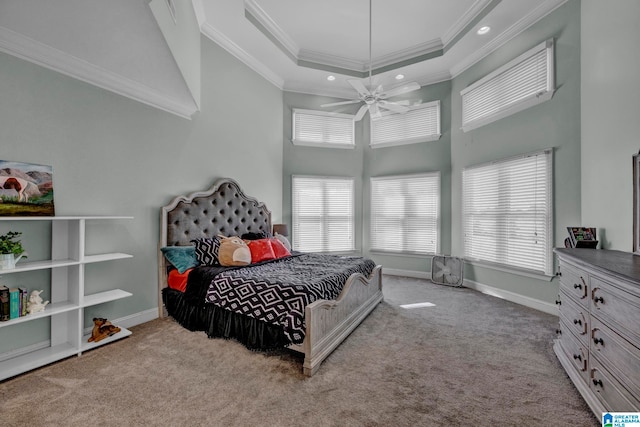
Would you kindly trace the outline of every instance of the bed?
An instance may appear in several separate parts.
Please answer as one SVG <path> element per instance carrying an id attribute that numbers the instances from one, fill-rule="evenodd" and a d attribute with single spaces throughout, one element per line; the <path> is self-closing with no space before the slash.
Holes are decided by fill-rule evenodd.
<path id="1" fill-rule="evenodd" d="M 272 229 L 271 214 L 264 203 L 246 195 L 237 182 L 228 177 L 216 180 L 210 189 L 176 197 L 167 205 L 161 208 L 161 227 L 158 251 L 159 285 L 159 317 L 170 315 L 188 330 L 206 332 L 208 336 L 235 339 L 250 349 L 263 350 L 285 347 L 304 354 L 303 373 L 312 377 L 326 357 L 352 332 L 383 299 L 381 266 L 360 257 L 336 256 L 321 254 L 303 254 L 292 251 L 291 255 L 246 266 L 222 269 L 212 266 L 200 266 L 187 271 L 186 288 L 178 290 L 168 286 L 168 274 L 172 267 L 162 249 L 191 246 L 196 239 L 207 240 L 219 235 L 234 236 L 270 234 Z M 296 295 L 288 304 L 301 313 L 289 316 L 286 321 L 270 321 L 271 313 L 244 314 L 236 307 L 220 303 L 227 297 L 213 287 L 217 284 L 232 290 L 237 288 L 234 281 L 246 276 L 242 286 L 243 292 L 238 291 L 232 296 L 252 299 L 251 295 L 244 295 L 246 281 L 266 286 L 273 283 L 278 287 L 268 295 L 295 289 L 320 274 L 330 276 L 329 280 L 338 284 L 338 290 L 327 290 L 324 285 L 318 285 L 310 297 Z M 343 266 L 335 271 L 326 264 Z M 291 284 L 284 283 L 283 276 L 291 278 Z"/>

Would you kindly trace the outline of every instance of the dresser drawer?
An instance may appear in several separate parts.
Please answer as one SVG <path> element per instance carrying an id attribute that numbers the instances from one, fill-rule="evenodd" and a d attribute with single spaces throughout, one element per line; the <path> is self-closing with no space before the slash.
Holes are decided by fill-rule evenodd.
<path id="1" fill-rule="evenodd" d="M 617 412 L 636 412 L 640 411 L 640 400 L 630 394 L 622 384 L 595 359 L 590 359 L 590 370 L 589 387 L 595 394 L 602 403 L 606 411 Z"/>
<path id="2" fill-rule="evenodd" d="M 562 331 L 563 331 L 559 338 L 560 345 L 563 351 L 585 383 L 588 381 L 588 373 L 587 369 L 588 363 L 588 347 L 580 342 L 570 331 L 570 327 L 561 319 L 560 323 Z"/>
<path id="3" fill-rule="evenodd" d="M 603 324 L 597 318 L 591 317 L 591 354 L 603 365 L 607 366 L 610 372 L 614 373 L 621 383 L 625 384 L 630 393 L 640 399 L 640 349 L 631 344 L 622 337 Z"/>
<path id="4" fill-rule="evenodd" d="M 588 348 L 589 343 L 590 321 L 590 317 L 589 312 L 566 294 L 564 290 L 560 290 L 561 302 L 560 315 L 564 325 L 571 330 L 575 336 L 579 338 L 583 345 Z"/>
<path id="5" fill-rule="evenodd" d="M 570 264 L 561 261 L 560 266 L 561 275 L 560 278 L 560 290 L 563 290 L 570 295 L 580 303 L 586 307 L 589 306 L 588 274 L 583 270 Z"/>
<path id="6" fill-rule="evenodd" d="M 621 289 L 617 286 L 596 276 L 592 275 L 590 278 L 591 288 L 591 314 L 597 317 L 617 330 L 629 340 L 640 347 L 640 297 L 636 294 L 629 293 Z"/>

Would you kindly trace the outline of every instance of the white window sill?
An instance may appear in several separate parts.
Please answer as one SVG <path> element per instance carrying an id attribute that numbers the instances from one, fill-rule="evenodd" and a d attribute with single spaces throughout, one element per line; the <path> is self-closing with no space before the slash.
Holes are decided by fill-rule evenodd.
<path id="1" fill-rule="evenodd" d="M 436 255 L 435 253 L 427 253 L 405 252 L 387 251 L 371 249 L 369 253 L 382 256 L 394 256 L 414 258 L 423 258 L 432 257 Z"/>
<path id="2" fill-rule="evenodd" d="M 482 261 L 464 259 L 465 264 L 481 267 L 512 274 L 536 279 L 546 281 L 550 281 L 556 276 L 552 275 L 550 276 L 544 273 L 530 270 L 526 270 L 508 266 L 502 264 L 498 264 Z"/>
<path id="3" fill-rule="evenodd" d="M 342 144 L 336 143 L 320 142 L 316 142 L 297 140 L 292 140 L 293 145 L 298 146 L 312 147 L 321 148 L 326 148 L 349 149 L 355 149 L 355 144 Z"/>

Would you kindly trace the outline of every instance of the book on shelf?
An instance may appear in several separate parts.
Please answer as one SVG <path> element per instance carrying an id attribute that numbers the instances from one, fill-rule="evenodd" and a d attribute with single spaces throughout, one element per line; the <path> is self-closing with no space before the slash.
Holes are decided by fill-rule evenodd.
<path id="1" fill-rule="evenodd" d="M 19 287 L 20 297 L 20 316 L 26 316 L 27 314 L 27 306 L 28 298 L 27 289 L 23 287 Z"/>
<path id="2" fill-rule="evenodd" d="M 9 288 L 9 304 L 10 314 L 9 318 L 12 319 L 19 318 L 21 309 L 20 302 L 20 292 L 18 288 Z"/>
<path id="3" fill-rule="evenodd" d="M 9 295 L 9 287 L 2 285 L 0 285 L 0 321 L 8 321 L 10 316 Z"/>

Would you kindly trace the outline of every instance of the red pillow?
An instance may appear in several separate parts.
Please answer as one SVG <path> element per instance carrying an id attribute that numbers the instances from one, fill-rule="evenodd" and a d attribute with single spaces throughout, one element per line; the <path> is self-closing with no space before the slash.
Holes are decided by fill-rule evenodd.
<path id="1" fill-rule="evenodd" d="M 270 242 L 275 255 L 275 258 L 280 258 L 291 255 L 290 251 L 288 250 L 287 249 L 281 241 L 275 238 L 273 238 L 269 239 Z"/>
<path id="2" fill-rule="evenodd" d="M 185 293 L 186 289 L 188 276 L 192 268 L 188 269 L 181 274 L 177 269 L 173 269 L 170 271 L 167 279 L 168 287 Z"/>
<path id="3" fill-rule="evenodd" d="M 255 263 L 263 261 L 275 259 L 276 257 L 271 245 L 268 239 L 261 239 L 257 240 L 254 240 L 247 242 L 251 253 L 251 262 Z"/>

